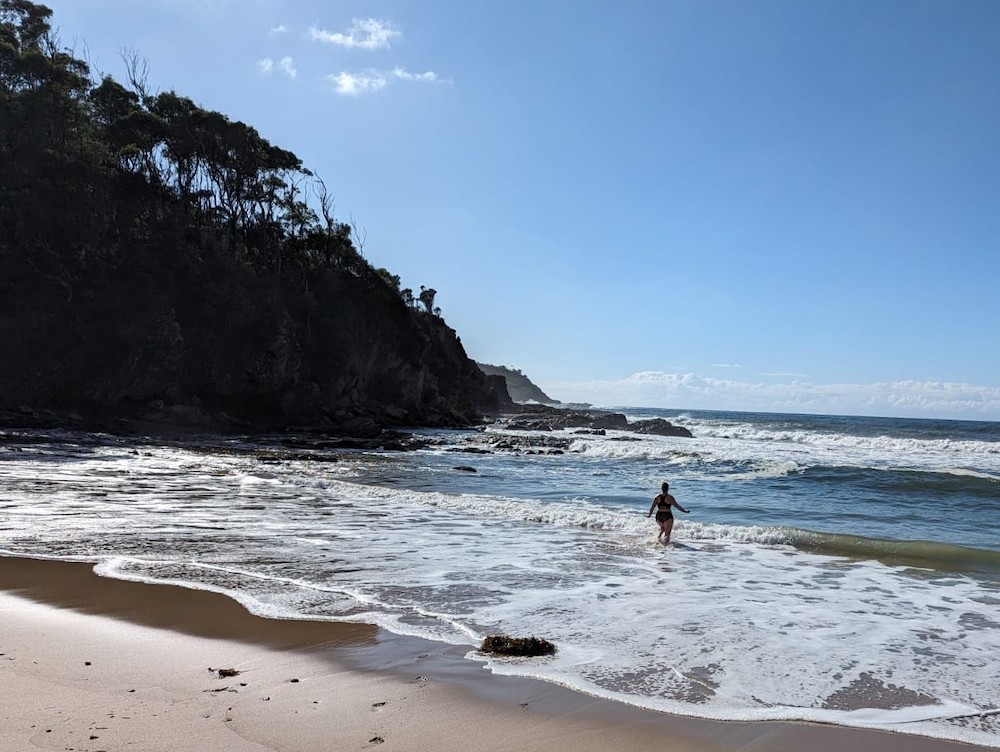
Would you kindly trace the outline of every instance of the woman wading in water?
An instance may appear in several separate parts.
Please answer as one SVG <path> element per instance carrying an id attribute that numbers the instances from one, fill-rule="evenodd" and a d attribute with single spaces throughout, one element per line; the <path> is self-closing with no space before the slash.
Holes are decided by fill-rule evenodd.
<path id="1" fill-rule="evenodd" d="M 651 516 L 655 509 L 656 513 L 655 519 L 661 528 L 657 538 L 658 543 L 662 538 L 665 544 L 670 542 L 670 537 L 674 521 L 671 507 L 676 507 L 685 514 L 690 512 L 679 504 L 673 496 L 668 492 L 669 484 L 665 482 L 661 486 L 662 492 L 654 497 L 647 517 Z"/>

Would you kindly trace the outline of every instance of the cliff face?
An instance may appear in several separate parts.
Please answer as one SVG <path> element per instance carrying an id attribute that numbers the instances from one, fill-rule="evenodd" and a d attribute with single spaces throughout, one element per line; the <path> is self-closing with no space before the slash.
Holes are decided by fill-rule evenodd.
<path id="1" fill-rule="evenodd" d="M 0 407 L 46 409 L 198 424 L 230 423 L 255 428 L 315 427 L 357 435 L 372 435 L 385 425 L 466 425 L 482 411 L 493 411 L 510 403 L 504 388 L 484 375 L 467 355 L 456 333 L 438 316 L 410 307 L 377 277 L 359 278 L 328 269 L 315 270 L 297 283 L 262 278 L 234 264 L 227 270 L 193 268 L 176 277 L 156 265 L 139 269 L 108 269 L 73 280 L 71 296 L 23 266 L 0 263 L 9 283 L 0 311 Z"/>

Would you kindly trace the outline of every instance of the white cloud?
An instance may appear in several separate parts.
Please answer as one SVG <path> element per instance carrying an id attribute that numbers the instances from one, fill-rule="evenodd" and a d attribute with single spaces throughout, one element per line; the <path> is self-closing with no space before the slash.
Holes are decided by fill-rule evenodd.
<path id="1" fill-rule="evenodd" d="M 273 28 L 269 30 L 269 34 L 278 34 L 287 33 L 288 29 L 283 24 Z"/>
<path id="2" fill-rule="evenodd" d="M 392 70 L 391 74 L 396 78 L 404 80 L 417 81 L 423 81 L 435 83 L 441 80 L 435 72 L 431 71 L 427 71 L 423 73 L 412 73 L 401 68 L 397 67 Z"/>
<path id="3" fill-rule="evenodd" d="M 281 59 L 280 65 L 281 71 L 293 79 L 297 76 L 297 71 L 294 67 L 292 58 L 290 56 L 286 56 Z"/>
<path id="4" fill-rule="evenodd" d="M 1000 388 L 939 381 L 902 381 L 868 384 L 814 384 L 798 380 L 788 380 L 777 383 L 751 382 L 704 377 L 691 373 L 646 371 L 618 380 L 545 384 L 546 392 L 562 401 L 587 402 L 604 406 L 664 407 L 718 410 L 761 411 L 912 417 L 945 417 L 992 420 L 1000 419 Z"/>
<path id="5" fill-rule="evenodd" d="M 438 83 L 445 82 L 433 70 L 420 73 L 413 73 L 398 67 L 388 71 L 370 70 L 359 73 L 355 73 L 344 71 L 338 74 L 331 74 L 326 77 L 334 86 L 336 92 L 341 95 L 354 96 L 379 91 L 387 87 L 391 80 L 400 80 L 417 82 Z"/>
<path id="6" fill-rule="evenodd" d="M 365 74 L 355 74 L 347 72 L 342 72 L 338 74 L 330 74 L 327 78 L 334 86 L 338 94 L 349 96 L 358 96 L 362 94 L 377 91 L 384 88 L 387 84 L 385 76 L 377 72 L 373 72 Z"/>
<path id="7" fill-rule="evenodd" d="M 289 56 L 284 56 L 277 65 L 278 69 L 287 76 L 293 78 L 297 77 L 297 71 L 294 66 L 293 59 Z M 259 71 L 265 75 L 269 75 L 273 73 L 275 69 L 275 61 L 269 56 L 257 61 L 256 65 Z"/>
<path id="8" fill-rule="evenodd" d="M 346 33 L 338 32 L 330 32 L 318 28 L 314 26 L 309 29 L 309 37 L 314 40 L 350 48 L 357 48 L 370 50 L 391 48 L 391 44 L 393 40 L 402 38 L 402 32 L 396 29 L 388 22 L 372 18 L 366 19 L 354 19 L 350 28 Z"/>

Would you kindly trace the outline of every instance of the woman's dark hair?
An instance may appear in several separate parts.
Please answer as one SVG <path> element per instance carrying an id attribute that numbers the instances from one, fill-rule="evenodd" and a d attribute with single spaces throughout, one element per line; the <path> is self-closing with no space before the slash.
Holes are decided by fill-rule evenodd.
<path id="1" fill-rule="evenodd" d="M 665 483 L 662 483 L 661 488 L 662 492 L 666 493 L 668 491 L 669 485 L 667 482 L 663 482 Z"/>

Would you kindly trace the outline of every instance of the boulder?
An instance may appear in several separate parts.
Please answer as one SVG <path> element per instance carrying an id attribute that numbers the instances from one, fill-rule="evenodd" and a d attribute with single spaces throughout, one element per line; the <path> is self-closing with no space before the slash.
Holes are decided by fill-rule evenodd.
<path id="1" fill-rule="evenodd" d="M 680 426 L 676 426 L 666 420 L 659 418 L 637 421 L 628 425 L 628 430 L 642 434 L 649 434 L 665 436 L 674 436 L 690 438 L 694 437 L 689 429 Z"/>
<path id="2" fill-rule="evenodd" d="M 546 639 L 534 637 L 514 637 L 502 635 L 488 635 L 483 641 L 480 647 L 480 651 L 485 654 L 503 656 L 531 656 L 552 655 L 557 651 L 554 644 Z"/>

